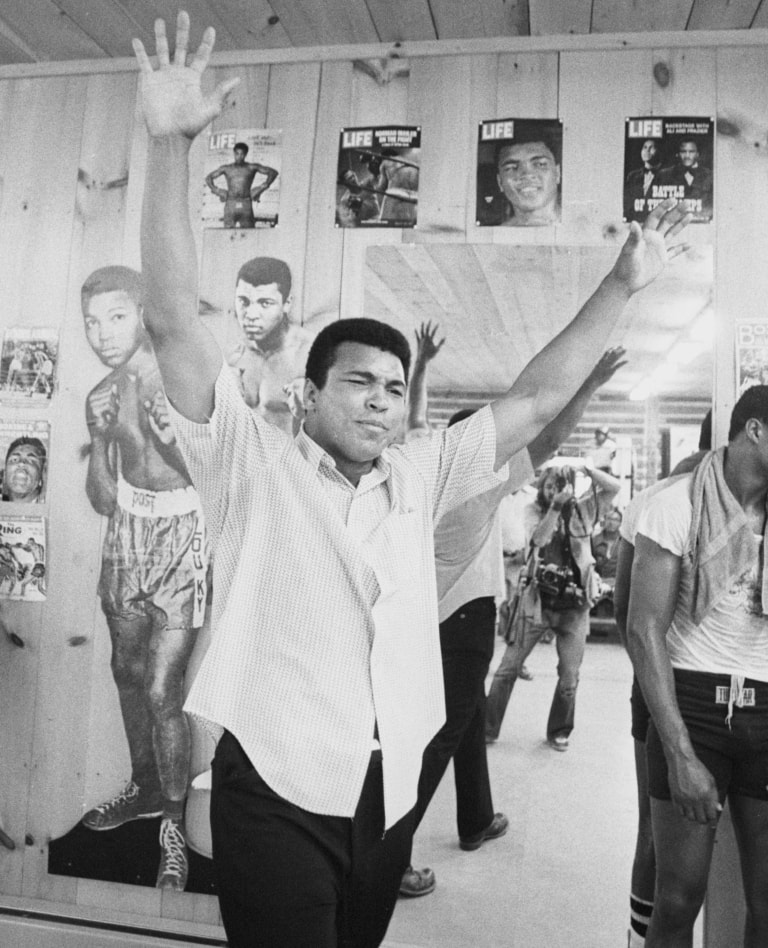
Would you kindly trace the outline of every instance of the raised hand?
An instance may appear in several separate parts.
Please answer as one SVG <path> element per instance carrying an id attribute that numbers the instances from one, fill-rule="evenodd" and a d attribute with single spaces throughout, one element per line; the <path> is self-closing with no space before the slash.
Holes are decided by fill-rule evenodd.
<path id="1" fill-rule="evenodd" d="M 561 491 L 559 491 L 553 496 L 551 506 L 554 511 L 561 511 L 565 504 L 572 500 L 574 495 L 574 490 L 571 483 L 567 482 Z"/>
<path id="2" fill-rule="evenodd" d="M 440 326 L 436 322 L 433 327 L 431 321 L 426 322 L 422 322 L 419 329 L 415 331 L 416 342 L 417 346 L 416 361 L 420 363 L 425 363 L 430 361 L 436 357 L 445 342 L 445 337 L 437 343 L 435 338 Z"/>
<path id="3" fill-rule="evenodd" d="M 610 380 L 617 370 L 627 364 L 627 360 L 624 357 L 627 351 L 621 346 L 616 346 L 609 349 L 602 355 L 590 374 L 590 380 L 599 386 L 603 385 Z"/>
<path id="4" fill-rule="evenodd" d="M 670 244 L 671 240 L 687 226 L 692 218 L 674 198 L 669 198 L 659 204 L 648 216 L 642 228 L 636 221 L 631 223 L 628 237 L 612 270 L 613 276 L 621 282 L 631 295 L 651 283 L 662 271 L 668 261 L 688 249 L 688 244 Z"/>
<path id="5" fill-rule="evenodd" d="M 201 77 L 209 61 L 215 39 L 215 31 L 211 26 L 205 30 L 197 51 L 187 66 L 187 51 L 190 27 L 189 15 L 184 10 L 178 13 L 174 56 L 171 63 L 164 20 L 155 20 L 155 33 L 158 68 L 154 70 L 142 41 L 133 39 L 133 48 L 140 67 L 140 98 L 142 111 L 150 136 L 158 138 L 182 135 L 192 139 L 197 135 L 222 111 L 227 97 L 240 80 L 236 78 L 221 82 L 211 94 L 204 95 L 201 88 Z"/>

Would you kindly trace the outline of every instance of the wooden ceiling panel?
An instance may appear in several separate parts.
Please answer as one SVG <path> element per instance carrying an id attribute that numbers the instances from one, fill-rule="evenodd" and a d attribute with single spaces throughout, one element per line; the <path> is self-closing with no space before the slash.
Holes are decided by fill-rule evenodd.
<path id="1" fill-rule="evenodd" d="M 146 25 L 133 18 L 124 5 L 117 2 L 102 3 L 97 6 L 87 0 L 56 0 L 58 7 L 67 18 L 78 25 L 81 31 L 91 38 L 107 56 L 114 57 L 133 56 L 131 41 L 135 37 L 141 39 L 149 50 L 153 44 L 153 36 L 152 21 Z"/>
<path id="2" fill-rule="evenodd" d="M 530 8 L 530 35 L 539 36 L 565 34 L 586 34 L 590 32 L 591 26 L 592 0 L 529 0 Z"/>
<path id="3" fill-rule="evenodd" d="M 480 38 L 491 38 L 503 36 L 530 35 L 528 4 L 530 0 L 474 0 L 470 4 L 464 0 L 429 0 L 439 39 Z"/>
<path id="4" fill-rule="evenodd" d="M 214 0 L 174 0 L 116 0 L 136 23 L 152 37 L 154 33 L 154 21 L 159 18 L 164 20 L 169 38 L 174 36 L 177 16 L 179 9 L 184 9 L 189 13 L 192 29 L 190 45 L 195 47 L 204 27 L 213 26 L 216 31 L 216 47 L 219 51 L 238 49 L 238 31 L 230 30 L 224 20 L 219 14 L 219 3 Z"/>
<path id="5" fill-rule="evenodd" d="M 5 23 L 12 33 L 17 35 L 38 61 L 84 59 L 98 59 L 107 55 L 75 21 L 71 20 L 52 0 L 3 0 L 0 10 L 0 22 Z"/>
<path id="6" fill-rule="evenodd" d="M 574 34 L 768 28 L 768 0 L 471 0 L 245 0 L 183 0 L 196 30 L 210 24 L 217 29 L 217 50 L 225 51 L 429 41 Z M 0 5 L 0 65 L 129 56 L 134 35 L 152 45 L 153 23 L 158 16 L 173 25 L 180 0 L 5 0 Z"/>
<path id="7" fill-rule="evenodd" d="M 367 6 L 374 23 L 378 37 L 381 42 L 395 42 L 429 40 L 435 40 L 437 36 L 428 0 L 366 0 Z"/>
<path id="8" fill-rule="evenodd" d="M 271 5 L 278 16 L 293 46 L 311 46 L 341 44 L 376 43 L 378 38 L 372 18 L 364 0 L 271 0 Z"/>
<path id="9" fill-rule="evenodd" d="M 756 12 L 753 20 L 750 27 L 754 29 L 763 28 L 768 28 L 768 4 L 764 0 L 760 0 L 760 4 Z"/>
<path id="10" fill-rule="evenodd" d="M 208 0 L 215 7 L 221 20 L 234 40 L 236 49 L 256 49 L 283 48 L 291 46 L 291 41 L 284 26 L 269 0 Z"/>
<path id="11" fill-rule="evenodd" d="M 761 0 L 694 0 L 693 7 L 687 29 L 698 30 L 739 29 L 746 29 L 751 26 L 757 11 L 761 4 Z"/>
<path id="12" fill-rule="evenodd" d="M 60 10 L 61 18 L 77 24 L 82 33 L 92 39 L 104 55 L 112 57 L 133 57 L 132 44 L 133 37 L 141 39 L 150 53 L 154 50 L 154 23 L 157 18 L 165 20 L 169 37 L 173 38 L 178 9 L 185 9 L 190 15 L 192 26 L 192 42 L 196 44 L 204 26 L 211 25 L 217 30 L 217 48 L 229 50 L 239 47 L 235 39 L 236 32 L 232 34 L 217 10 L 223 5 L 217 1 L 213 3 L 208 0 L 186 0 L 181 4 L 175 0 L 102 0 L 98 5 L 89 0 L 52 0 Z M 4 12 L 4 5 L 0 10 L 0 18 Z M 94 58 L 83 56 L 79 58 Z"/>
<path id="13" fill-rule="evenodd" d="M 0 64 L 24 64 L 37 62 L 38 58 L 34 50 L 17 35 L 13 30 L 0 20 Z"/>
<path id="14" fill-rule="evenodd" d="M 685 30 L 694 0 L 645 0 L 641 4 L 635 0 L 594 0 L 591 31 L 595 33 L 645 32 Z"/>

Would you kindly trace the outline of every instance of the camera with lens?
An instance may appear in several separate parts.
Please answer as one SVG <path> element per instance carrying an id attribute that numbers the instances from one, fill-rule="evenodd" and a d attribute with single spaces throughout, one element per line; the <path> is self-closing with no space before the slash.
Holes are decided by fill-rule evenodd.
<path id="1" fill-rule="evenodd" d="M 555 564 L 541 562 L 536 566 L 535 579 L 544 608 L 559 609 L 573 608 L 585 603 L 585 592 L 577 582 L 573 570 L 567 566 L 559 566 Z"/>
<path id="2" fill-rule="evenodd" d="M 570 585 L 575 585 L 573 572 L 568 566 L 559 566 L 549 563 L 538 563 L 536 570 L 535 579 L 540 591 L 555 596 L 561 596 Z"/>

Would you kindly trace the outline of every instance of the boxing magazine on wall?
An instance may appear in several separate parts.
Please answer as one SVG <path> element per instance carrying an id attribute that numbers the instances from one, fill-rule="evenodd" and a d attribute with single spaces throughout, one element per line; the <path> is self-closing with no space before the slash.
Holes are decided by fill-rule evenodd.
<path id="1" fill-rule="evenodd" d="M 217 131 L 208 136 L 204 172 L 202 211 L 202 223 L 205 228 L 249 229 L 274 227 L 279 219 L 282 130 L 249 128 Z"/>
<path id="2" fill-rule="evenodd" d="M 58 354 L 58 330 L 52 328 L 32 327 L 11 327 L 5 331 L 0 358 L 0 402 L 24 405 L 49 403 L 53 392 Z"/>
<path id="3" fill-rule="evenodd" d="M 562 158 L 563 123 L 556 119 L 503 118 L 479 122 L 478 136 L 476 186 L 476 226 L 544 226 L 558 223 L 561 218 Z"/>
<path id="4" fill-rule="evenodd" d="M 735 348 L 737 391 L 738 397 L 751 386 L 768 384 L 768 321 L 736 321 L 736 344 Z"/>
<path id="5" fill-rule="evenodd" d="M 42 601 L 46 599 L 46 524 L 44 516 L 17 516 L 0 514 L 0 599 L 7 599 L 29 601 Z"/>
<path id="6" fill-rule="evenodd" d="M 670 197 L 682 202 L 694 222 L 709 222 L 713 219 L 714 139 L 714 119 L 710 117 L 635 117 L 625 119 L 623 211 L 624 221 L 643 221 L 660 202 Z"/>
<path id="7" fill-rule="evenodd" d="M 5 502 L 17 501 L 22 494 L 31 498 L 21 502 L 45 503 L 47 477 L 47 461 L 50 455 L 50 422 L 43 419 L 27 419 L 20 418 L 13 420 L 0 420 L 0 457 L 4 466 L 0 470 L 0 499 Z M 27 464 L 17 477 L 25 483 L 5 484 L 6 478 L 17 476 L 9 463 L 18 445 L 31 450 L 40 460 L 39 483 L 34 484 Z"/>
<path id="8" fill-rule="evenodd" d="M 343 128 L 340 135 L 336 188 L 336 226 L 344 228 L 369 227 L 392 227 L 411 228 L 417 226 L 421 128 L 417 126 L 387 126 Z"/>

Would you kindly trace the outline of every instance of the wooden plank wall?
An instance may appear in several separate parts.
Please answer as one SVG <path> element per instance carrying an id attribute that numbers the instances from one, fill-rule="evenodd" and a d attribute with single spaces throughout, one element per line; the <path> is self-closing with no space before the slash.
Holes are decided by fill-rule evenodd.
<path id="1" fill-rule="evenodd" d="M 717 383 L 719 435 L 733 396 L 732 319 L 762 319 L 768 291 L 768 201 L 766 141 L 767 48 L 676 47 L 586 50 L 434 56 L 412 59 L 399 75 L 381 84 L 347 60 L 218 67 L 209 80 L 237 73 L 244 80 L 218 127 L 260 125 L 284 129 L 280 221 L 276 230 L 241 234 L 208 232 L 200 242 L 204 280 L 223 271 L 225 285 L 241 261 L 261 251 L 289 259 L 296 279 L 296 312 L 306 321 L 362 314 L 365 252 L 368 245 L 395 242 L 486 242 L 618 245 L 622 239 L 621 192 L 624 117 L 633 114 L 727 114 L 730 123 L 717 142 L 717 224 L 693 229 L 691 240 L 716 243 L 716 281 L 719 324 Z M 217 920 L 214 900 L 192 894 L 165 900 L 154 891 L 47 876 L 46 841 L 69 830 L 88 807 L 115 791 L 126 777 L 127 753 L 109 665 L 108 633 L 95 594 L 103 526 L 84 495 L 85 396 L 104 370 L 85 342 L 79 306 L 80 283 L 95 267 L 118 262 L 136 266 L 145 133 L 134 120 L 135 73 L 0 80 L 0 287 L 3 303 L 0 326 L 55 324 L 61 333 L 58 387 L 50 407 L 42 412 L 52 423 L 49 489 L 44 511 L 49 520 L 50 564 L 47 602 L 41 605 L 0 602 L 1 622 L 25 647 L 0 633 L 0 821 L 18 845 L 13 853 L 0 848 L 0 891 L 6 895 L 210 923 Z M 477 229 L 474 224 L 474 176 L 477 123 L 484 118 L 515 116 L 560 117 L 564 123 L 563 224 L 539 229 Z M 342 125 L 420 123 L 423 146 L 418 230 L 338 230 L 334 225 L 336 148 Z M 671 81 L 663 88 L 654 78 L 654 64 L 665 62 Z M 192 155 L 199 181 L 203 152 L 198 148 Z"/>

